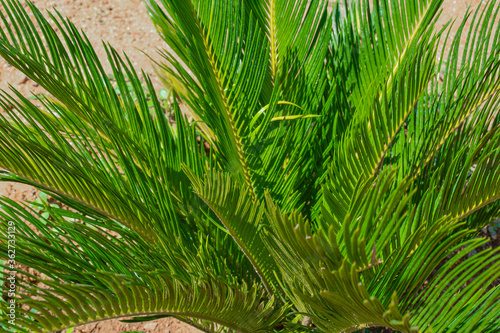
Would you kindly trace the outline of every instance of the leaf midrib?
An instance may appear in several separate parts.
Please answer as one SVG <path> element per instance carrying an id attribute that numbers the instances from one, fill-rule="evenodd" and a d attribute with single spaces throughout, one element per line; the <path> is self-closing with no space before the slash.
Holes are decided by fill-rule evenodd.
<path id="1" fill-rule="evenodd" d="M 221 78 L 218 74 L 219 74 L 214 56 L 211 50 L 211 46 L 207 36 L 204 32 L 200 21 L 194 8 L 191 2 L 191 7 L 196 24 L 203 42 L 208 59 L 210 64 L 211 72 L 217 84 L 219 93 L 218 97 L 219 97 L 225 112 L 223 112 L 226 127 L 229 127 L 228 133 L 229 133 L 231 140 L 230 140 L 233 145 L 233 149 L 237 152 L 238 156 L 240 172 L 244 179 L 246 184 L 250 190 L 252 197 L 255 198 L 255 189 L 252 182 L 249 168 L 243 148 L 243 144 L 234 122 L 231 111 L 231 107 L 228 102 L 227 97 L 224 92 L 225 90 L 223 86 Z"/>

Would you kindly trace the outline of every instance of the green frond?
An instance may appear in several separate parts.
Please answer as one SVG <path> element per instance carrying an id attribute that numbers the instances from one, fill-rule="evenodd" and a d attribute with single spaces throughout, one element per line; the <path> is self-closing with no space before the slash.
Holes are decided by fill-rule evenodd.
<path id="1" fill-rule="evenodd" d="M 282 0 L 261 0 L 257 1 L 243 1 L 255 15 L 262 30 L 265 31 L 268 40 L 271 78 L 277 83 L 285 77 L 285 73 L 289 70 L 288 66 L 287 59 L 291 50 L 295 51 L 299 62 L 304 61 L 310 52 L 314 52 L 313 42 L 317 37 L 321 30 L 317 28 L 325 23 L 326 19 L 326 9 L 328 1 L 319 0 L 309 1 L 302 0 L 298 1 Z"/>
<path id="2" fill-rule="evenodd" d="M 480 239 L 470 240 L 475 231 L 464 230 L 462 224 L 449 217 L 435 221 L 420 221 L 428 215 L 416 215 L 414 209 L 408 211 L 414 191 L 408 192 L 408 184 L 395 189 L 397 171 L 384 171 L 378 178 L 358 186 L 356 199 L 345 219 L 339 226 L 333 221 L 328 221 L 327 228 L 312 231 L 310 223 L 295 213 L 289 215 L 283 214 L 270 202 L 271 229 L 275 232 L 265 241 L 282 272 L 286 293 L 301 312 L 306 313 L 321 330 L 354 332 L 359 329 L 376 326 L 386 326 L 402 332 L 423 332 L 458 327 L 466 323 L 472 327 L 490 327 L 492 333 L 498 322 L 497 304 L 494 300 L 498 289 L 494 287 L 485 297 L 478 290 L 489 289 L 493 281 L 498 277 L 495 258 L 499 250 L 484 251 L 479 255 L 470 257 L 462 264 L 455 266 L 486 242 Z M 487 315 L 486 320 L 479 315 L 470 320 L 465 316 L 480 310 Z M 436 317 L 442 311 L 450 311 L 450 316 Z M 427 308 L 434 308 L 435 317 Z M 487 270 L 490 274 L 478 274 Z M 428 315 L 424 320 L 420 314 Z M 456 317 L 457 321 L 447 320 Z M 423 294 L 422 289 L 430 294 Z M 460 280 L 453 279 L 460 276 Z"/>
<path id="3" fill-rule="evenodd" d="M 449 160 L 449 152 L 455 152 L 454 148 L 479 140 L 494 127 L 498 107 L 499 79 L 499 48 L 500 29 L 494 24 L 498 19 L 499 8 L 496 1 L 490 1 L 484 10 L 478 9 L 473 16 L 469 13 L 460 25 L 454 38 L 446 41 L 442 48 L 436 73 L 412 116 L 408 118 L 407 135 L 400 137 L 395 145 L 395 155 L 399 157 L 405 154 L 406 174 L 413 173 L 416 179 L 429 179 L 429 174 L 438 169 Z M 464 49 L 461 50 L 460 42 L 464 35 L 465 26 L 470 21 L 472 25 L 469 31 Z M 475 40 L 475 34 L 485 37 Z"/>
<path id="4" fill-rule="evenodd" d="M 353 116 L 355 117 L 346 131 L 334 157 L 330 174 L 326 183 L 326 187 L 334 201 L 329 204 L 332 210 L 334 205 L 340 208 L 335 211 L 335 217 L 342 221 L 353 199 L 354 190 L 358 183 L 378 173 L 384 165 L 385 157 L 406 120 L 415 107 L 433 74 L 433 69 L 435 54 L 435 39 L 430 46 L 420 47 L 408 63 L 401 65 L 400 71 L 395 76 L 391 90 L 384 90 L 380 101 L 377 95 L 365 110 L 360 110 Z"/>
<path id="5" fill-rule="evenodd" d="M 334 4 L 332 13 L 334 27 L 330 43 L 330 51 L 327 58 L 328 74 L 331 98 L 329 116 L 321 121 L 322 137 L 337 139 L 319 143 L 319 161 L 339 165 L 334 168 L 346 168 L 338 172 L 348 179 L 343 185 L 337 185 L 338 199 L 344 206 L 349 204 L 349 198 L 357 181 L 361 178 L 363 173 L 368 177 L 381 168 L 384 160 L 402 127 L 433 74 L 431 72 L 435 55 L 433 54 L 436 37 L 432 37 L 435 19 L 442 1 L 379 1 L 374 1 L 371 9 L 368 3 L 353 1 L 345 1 L 343 9 L 339 2 Z M 318 179 L 316 188 L 327 175 L 328 165 L 317 163 L 314 173 Z M 414 70 L 408 70 L 413 66 L 420 68 L 416 72 L 423 71 L 419 77 L 408 78 L 399 77 L 403 73 L 416 74 Z M 312 217 L 318 217 L 322 193 L 318 192 Z M 373 131 L 379 131 L 371 137 L 362 137 Z M 398 89 L 404 89 L 406 96 L 398 93 Z M 346 167 L 345 163 L 351 164 L 355 162 L 355 167 Z M 409 87 L 405 86 L 407 82 L 415 82 Z M 356 155 L 352 152 L 346 152 L 354 148 Z M 358 162 L 359 157 L 367 159 Z M 398 110 L 399 114 L 393 114 L 394 110 Z M 356 157 L 348 161 L 350 155 Z M 354 141 L 355 147 L 347 147 L 354 144 L 350 140 Z M 404 104 L 398 104 L 393 98 Z"/>
<path id="6" fill-rule="evenodd" d="M 243 181 L 254 191 L 254 186 L 246 155 L 246 133 L 250 120 L 248 110 L 257 109 L 258 97 L 265 74 L 265 41 L 258 29 L 252 16 L 247 17 L 244 6 L 234 3 L 203 1 L 193 3 L 164 0 L 163 4 L 168 15 L 155 2 L 150 2 L 148 7 L 153 20 L 167 43 L 172 44 L 177 55 L 196 75 L 196 82 L 182 67 L 181 63 L 170 55 L 166 55 L 173 68 L 164 68 L 166 72 L 178 79 L 190 88 L 190 95 L 185 98 L 200 119 L 210 126 L 217 138 L 217 143 L 229 170 L 236 179 Z M 188 30 L 191 35 L 186 35 L 182 29 Z M 253 73 L 249 79 L 251 69 Z M 233 27 L 234 21 L 238 24 Z M 177 73 L 172 72 L 175 68 Z"/>
<path id="7" fill-rule="evenodd" d="M 262 241 L 262 234 L 268 225 L 263 205 L 252 199 L 250 191 L 244 187 L 241 187 L 228 176 L 208 169 L 203 180 L 195 176 L 190 170 L 186 170 L 195 191 L 217 216 L 224 227 L 245 254 L 248 259 L 252 264 L 255 270 L 260 277 L 266 289 L 271 295 L 279 292 L 279 287 L 278 282 L 280 278 L 276 264 Z"/>
<path id="8" fill-rule="evenodd" d="M 150 253 L 151 246 L 126 229 L 114 227 L 114 231 L 121 236 L 104 231 L 111 228 L 110 224 L 98 228 L 99 223 L 73 213 L 73 217 L 84 218 L 87 225 L 61 218 L 64 210 L 52 211 L 53 222 L 42 219 L 10 200 L 2 200 L 2 227 L 0 233 L 2 253 L 7 253 L 8 222 L 13 222 L 16 229 L 16 246 L 27 250 L 16 255 L 16 261 L 33 268 L 45 275 L 43 280 L 21 269 L 17 271 L 31 279 L 17 280 L 18 290 L 22 298 L 19 302 L 31 309 L 20 308 L 16 322 L 20 331 L 40 327 L 43 331 L 51 332 L 91 322 L 113 318 L 146 316 L 149 320 L 163 316 L 173 316 L 203 319 L 243 332 L 257 332 L 267 327 L 273 327 L 287 310 L 287 306 L 278 306 L 273 297 L 263 302 L 266 292 L 257 285 L 237 284 L 221 277 L 216 277 L 206 270 L 185 276 L 180 272 L 185 269 L 168 258 L 179 255 L 174 253 Z M 50 244 L 39 238 L 25 221 L 31 222 Z M 8 268 L 5 263 L 1 269 Z"/>
<path id="9" fill-rule="evenodd" d="M 496 332 L 500 327 L 500 318 L 498 300 L 500 293 L 498 286 L 491 287 L 492 283 L 498 278 L 497 273 L 499 264 L 497 259 L 499 254 L 499 250 L 485 250 L 471 256 L 471 251 L 477 249 L 483 241 L 466 247 L 439 268 L 422 290 L 412 305 L 413 308 L 419 308 L 419 315 L 415 316 L 414 322 L 418 327 L 422 327 L 425 333 L 427 327 L 431 327 L 435 331 L 460 331 L 465 325 L 473 331 L 484 332 Z M 449 318 L 454 318 L 450 322 Z"/>
<path id="10" fill-rule="evenodd" d="M 176 280 L 167 273 L 149 273 L 137 272 L 141 279 L 133 279 L 123 276 L 100 273 L 94 273 L 93 277 L 102 281 L 103 287 L 79 285 L 66 285 L 51 281 L 43 281 L 51 289 L 21 285 L 26 291 L 38 296 L 34 298 L 25 298 L 22 304 L 31 307 L 30 311 L 19 311 L 22 316 L 16 322 L 19 331 L 27 331 L 42 326 L 42 332 L 53 332 L 75 326 L 107 319 L 129 317 L 146 317 L 150 320 L 168 316 L 193 317 L 211 321 L 241 332 L 258 332 L 273 326 L 281 320 L 283 310 L 275 312 L 273 299 L 266 303 L 261 302 L 262 291 L 258 291 L 258 287 L 231 287 L 216 279 L 204 282 L 199 281 L 187 283 Z"/>
<path id="11" fill-rule="evenodd" d="M 428 43 L 429 35 L 433 33 L 434 23 L 444 0 L 391 1 L 387 0 L 378 0 L 373 2 L 372 8 L 366 2 L 346 1 L 347 21 L 344 29 L 350 29 L 353 46 L 359 47 L 357 69 L 352 75 L 356 75 L 357 82 L 351 97 L 351 101 L 356 110 L 365 108 L 365 104 L 371 105 L 373 99 L 377 97 L 382 100 L 381 85 L 390 90 L 401 67 L 418 52 L 419 45 L 424 45 Z"/>
<path id="12" fill-rule="evenodd" d="M 0 118 L 3 144 L 0 161 L 2 167 L 16 174 L 26 182 L 45 189 L 64 201 L 69 200 L 80 207 L 117 220 L 141 233 L 146 238 L 158 243 L 158 235 L 172 232 L 188 239 L 190 226 L 180 222 L 179 212 L 199 205 L 199 201 L 188 189 L 187 181 L 180 169 L 181 161 L 197 172 L 209 160 L 198 147 L 195 131 L 183 118 L 174 100 L 177 124 L 176 131 L 169 125 L 157 98 L 150 80 L 146 77 L 144 86 L 128 61 L 120 58 L 112 48 L 106 47 L 120 96 L 111 82 L 86 37 L 68 21 L 56 16 L 52 16 L 63 37 L 58 36 L 48 22 L 34 6 L 29 5 L 42 31 L 41 36 L 36 32 L 26 12 L 17 1 L 3 3 L 11 22 L 4 17 L 0 53 L 7 60 L 50 92 L 55 99 L 40 99 L 44 109 L 37 108 L 27 99 L 16 93 L 16 99 L 3 94 L 0 101 L 6 113 Z M 154 116 L 147 102 L 146 92 L 151 96 Z M 49 55 L 42 43 L 42 37 L 48 42 Z"/>
<path id="13" fill-rule="evenodd" d="M 312 232 L 310 223 L 294 212 L 290 215 L 283 214 L 270 202 L 268 203 L 272 233 L 267 239 L 266 243 L 278 263 L 286 282 L 285 292 L 299 310 L 312 317 L 314 324 L 323 331 L 339 331 L 353 332 L 364 327 L 379 326 L 388 326 L 404 332 L 414 332 L 418 331 L 411 325 L 409 315 L 402 315 L 398 309 L 398 297 L 395 291 L 389 304 L 383 304 L 384 299 L 379 300 L 368 292 L 367 286 L 375 270 L 390 257 L 395 249 L 389 249 L 385 247 L 394 247 L 404 216 L 399 213 L 408 203 L 408 198 L 402 200 L 400 195 L 405 192 L 405 187 L 393 192 L 389 199 L 385 196 L 395 178 L 395 172 L 384 173 L 374 186 L 374 180 L 364 188 L 359 211 L 352 212 L 354 218 L 347 217 L 339 229 L 332 223 L 328 229 Z M 371 230 L 386 230 L 384 234 L 373 234 Z M 385 225 L 380 227 L 376 225 L 379 221 Z M 380 209 L 380 215 L 372 215 Z"/>
<path id="14" fill-rule="evenodd" d="M 161 52 L 167 63 L 161 69 L 190 92 L 183 96 L 196 118 L 201 120 L 208 128 L 202 128 L 203 133 L 212 133 L 220 140 L 214 142 L 227 169 L 236 181 L 244 181 L 260 200 L 267 189 L 279 201 L 289 201 L 290 207 L 298 201 L 297 193 L 303 187 L 300 175 L 306 167 L 309 174 L 314 166 L 304 163 L 303 155 L 307 150 L 300 144 L 307 135 L 307 141 L 313 141 L 317 130 L 311 131 L 314 121 L 307 119 L 313 115 L 321 115 L 323 97 L 326 84 L 326 68 L 321 65 L 327 50 L 329 38 L 325 2 L 320 0 L 321 5 L 318 9 L 304 1 L 296 8 L 283 2 L 280 7 L 287 11 L 280 20 L 282 33 L 288 36 L 288 43 L 283 38 L 282 63 L 283 70 L 281 82 L 275 86 L 265 66 L 269 56 L 268 41 L 263 34 L 261 16 L 266 4 L 250 3 L 221 3 L 216 1 L 185 3 L 161 1 L 164 8 L 152 1 L 148 3 L 149 11 L 163 38 L 173 49 L 174 53 Z M 301 121 L 289 122 L 272 122 L 281 117 L 299 117 Z M 300 35 L 295 39 L 287 24 L 293 24 Z M 236 28 L 228 28 L 227 24 L 232 21 L 237 22 Z M 248 73 L 255 68 L 259 69 L 248 79 Z M 302 17 L 299 13 L 307 8 L 307 14 Z M 322 28 L 310 29 L 316 24 L 320 24 Z M 214 15 L 218 12 L 230 14 Z M 225 141 L 234 137 L 232 142 Z M 228 16 L 226 20 L 218 18 Z M 251 45 L 252 49 L 245 50 Z"/>
<path id="15" fill-rule="evenodd" d="M 491 0 L 460 22 L 436 26 L 443 0 L 356 0 L 331 3 L 325 0 L 217 0 L 145 0 L 149 14 L 170 51 L 161 50 L 157 73 L 170 90 L 171 99 L 159 98 L 148 74 L 134 70 L 130 60 L 105 43 L 107 67 L 98 57 L 87 36 L 55 11 L 44 16 L 30 1 L 0 0 L 0 56 L 48 92 L 30 99 L 15 90 L 0 92 L 0 180 L 31 184 L 68 206 L 63 210 L 43 200 L 31 209 L 5 198 L 0 199 L 0 259 L 7 258 L 9 226 L 16 225 L 17 267 L 1 261 L 0 276 L 8 269 L 18 273 L 19 331 L 55 331 L 110 318 L 133 317 L 128 321 L 139 322 L 172 316 L 206 332 L 352 332 L 373 327 L 388 327 L 399 332 L 496 332 L 500 330 L 499 251 L 484 236 L 484 229 L 494 235 L 500 213 L 500 1 Z M 9 329 L 5 315 L 0 327 Z"/>

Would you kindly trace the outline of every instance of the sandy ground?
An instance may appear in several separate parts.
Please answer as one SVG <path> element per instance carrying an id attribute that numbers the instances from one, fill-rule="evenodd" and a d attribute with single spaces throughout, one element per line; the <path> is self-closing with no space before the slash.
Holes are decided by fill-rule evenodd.
<path id="1" fill-rule="evenodd" d="M 158 60 L 156 49 L 165 47 L 164 43 L 157 34 L 140 0 L 31 0 L 41 9 L 49 9 L 55 7 L 62 15 L 70 18 L 77 27 L 84 30 L 93 44 L 97 46 L 98 53 L 103 59 L 105 54 L 101 44 L 101 40 L 108 42 L 118 50 L 125 50 L 136 68 L 152 73 L 153 81 L 159 89 L 160 82 L 154 74 L 151 60 L 140 51 L 141 50 Z M 152 322 L 139 324 L 127 324 L 114 320 L 82 326 L 76 329 L 75 332 L 111 333 L 136 331 L 145 332 L 187 333 L 199 331 L 170 317 Z M 27 96 L 31 91 L 37 93 L 41 92 L 38 86 L 0 59 L 0 89 L 7 89 L 9 84 Z M 438 27 L 442 25 L 450 19 L 457 17 L 463 17 L 469 6 L 473 9 L 480 5 L 484 1 L 476 0 L 444 0 L 443 11 Z M 0 183 L 0 195 L 9 197 L 18 201 L 35 199 L 38 192 L 33 188 L 25 185 L 9 183 Z"/>

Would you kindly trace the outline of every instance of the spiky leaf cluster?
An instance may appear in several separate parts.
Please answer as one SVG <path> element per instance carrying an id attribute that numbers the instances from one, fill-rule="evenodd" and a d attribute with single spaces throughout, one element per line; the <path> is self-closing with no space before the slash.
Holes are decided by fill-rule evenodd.
<path id="1" fill-rule="evenodd" d="M 65 210 L 47 203 L 43 213 L 5 198 L 1 199 L 0 255 L 5 278 L 12 269 L 8 253 L 15 233 L 18 315 L 14 323 L 4 311 L 0 326 L 21 331 L 52 332 L 104 319 L 132 317 L 129 321 L 145 321 L 172 316 L 207 332 L 351 332 L 370 327 L 388 327 L 399 332 L 498 332 L 500 328 L 499 250 L 490 248 L 480 230 L 500 216 L 500 54 L 499 1 L 493 0 L 455 25 L 459 30 L 452 38 L 449 25 L 436 26 L 443 0 L 389 0 L 333 2 L 322 0 L 146 0 L 151 19 L 171 51 L 164 51 L 156 69 L 174 97 L 165 110 L 147 73 L 136 71 L 126 56 L 104 43 L 107 57 L 102 61 L 84 33 L 54 10 L 43 14 L 30 2 L 1 0 L 0 56 L 48 91 L 32 100 L 15 90 L 0 92 L 0 179 L 33 185 L 64 204 Z M 175 124 L 170 123 L 166 113 L 175 114 Z"/>

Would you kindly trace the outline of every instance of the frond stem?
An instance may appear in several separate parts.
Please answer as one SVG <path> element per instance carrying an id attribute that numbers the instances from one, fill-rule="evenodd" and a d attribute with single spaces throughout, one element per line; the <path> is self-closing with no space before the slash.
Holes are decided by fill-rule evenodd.
<path id="1" fill-rule="evenodd" d="M 430 154 L 426 160 L 422 164 L 414 174 L 411 181 L 414 181 L 420 174 L 423 169 L 429 162 L 433 160 L 434 156 L 440 149 L 451 135 L 467 120 L 469 116 L 471 116 L 474 111 L 489 98 L 500 91 L 500 86 L 499 88 L 494 89 L 485 97 L 479 102 L 474 105 L 467 114 L 463 116 L 462 120 L 457 121 L 456 125 L 449 130 L 441 140 L 434 150 Z"/>
<path id="2" fill-rule="evenodd" d="M 411 112 L 415 107 L 418 102 L 420 95 L 419 95 L 411 105 L 409 109 L 405 114 L 401 122 L 390 138 L 385 146 L 383 151 L 380 156 L 379 160 L 370 175 L 370 177 L 372 177 L 379 172 L 380 172 L 381 168 L 382 168 L 384 159 L 387 152 L 391 146 L 400 130 L 403 126 L 407 117 L 408 117 Z"/>
<path id="3" fill-rule="evenodd" d="M 32 179 L 18 172 L 9 169 L 4 166 L 0 165 L 3 169 L 7 171 L 20 176 L 30 182 L 41 188 L 47 189 L 48 191 L 56 193 L 61 196 L 66 197 L 88 207 L 102 215 L 117 221 L 117 222 L 138 233 L 139 235 L 152 244 L 156 244 L 158 239 L 152 238 L 147 234 L 143 232 L 138 228 L 134 228 L 131 224 L 119 217 L 111 214 L 85 201 L 70 194 L 54 188 L 48 186 L 48 185 Z"/>
<path id="4" fill-rule="evenodd" d="M 244 254 L 250 262 L 254 268 L 257 274 L 260 278 L 266 290 L 271 297 L 273 294 L 273 290 L 259 266 L 255 260 L 250 254 L 249 249 L 241 241 L 239 237 L 237 237 L 234 231 L 220 214 L 219 214 L 217 209 L 206 200 L 203 196 L 199 196 L 201 200 L 202 200 L 206 203 L 228 230 L 231 236 L 238 245 Z"/>
<path id="5" fill-rule="evenodd" d="M 276 8 L 275 0 L 270 0 L 269 9 L 269 33 L 270 47 L 272 67 L 272 75 L 274 79 L 277 77 L 278 65 L 277 40 L 276 36 L 277 32 L 276 27 Z"/>
<path id="6" fill-rule="evenodd" d="M 192 3 L 191 6 L 195 20 L 207 54 L 213 74 L 218 86 L 221 99 L 226 112 L 225 113 L 226 118 L 229 123 L 231 129 L 230 133 L 232 136 L 239 159 L 246 184 L 250 190 L 253 199 L 255 200 L 256 198 L 255 190 L 251 178 L 250 171 L 243 148 L 242 140 L 238 134 L 231 111 L 231 107 L 229 104 L 224 90 L 223 83 L 219 74 L 214 56 L 211 50 L 212 48 L 208 39 L 203 30 L 200 22 Z"/>
<path id="7" fill-rule="evenodd" d="M 500 199 L 500 193 L 495 196 L 492 197 L 478 205 L 469 210 L 454 218 L 452 219 L 455 221 L 460 221 L 466 218 L 478 210 Z"/>
<path id="8" fill-rule="evenodd" d="M 62 329 L 84 325 L 111 319 L 116 319 L 134 316 L 143 316 L 166 315 L 170 315 L 175 317 L 180 316 L 193 317 L 213 322 L 229 328 L 242 333 L 252 333 L 253 331 L 246 328 L 235 323 L 215 317 L 209 315 L 205 315 L 201 313 L 192 312 L 188 311 L 158 311 L 156 312 L 143 312 L 129 313 L 97 319 L 80 323 L 78 325 L 65 327 L 49 332 L 52 333 L 56 333 L 61 331 Z"/>

